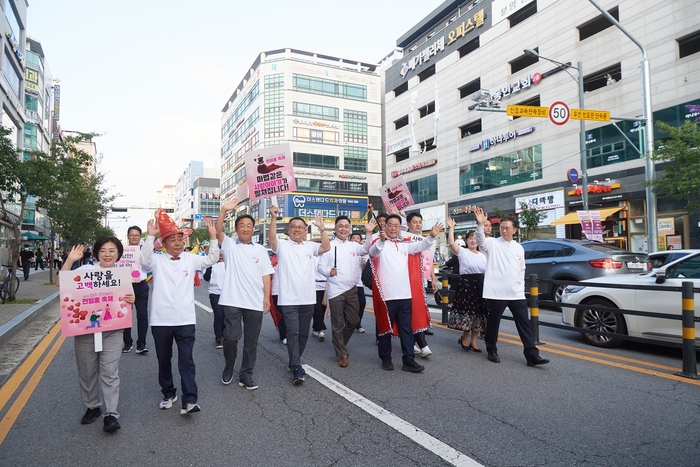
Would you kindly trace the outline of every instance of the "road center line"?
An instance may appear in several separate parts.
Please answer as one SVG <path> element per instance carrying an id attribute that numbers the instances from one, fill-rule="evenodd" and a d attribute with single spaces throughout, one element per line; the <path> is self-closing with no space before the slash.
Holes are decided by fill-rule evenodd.
<path id="1" fill-rule="evenodd" d="M 302 365 L 306 372 L 320 383 L 377 419 L 389 426 L 424 448 L 440 457 L 452 465 L 462 467 L 473 467 L 482 466 L 479 463 L 427 433 L 367 399 L 312 367 L 308 365 Z"/>

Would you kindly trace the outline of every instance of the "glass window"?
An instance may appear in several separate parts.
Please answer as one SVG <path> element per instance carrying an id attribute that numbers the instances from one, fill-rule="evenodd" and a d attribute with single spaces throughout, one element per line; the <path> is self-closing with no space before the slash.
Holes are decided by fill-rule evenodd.
<path id="1" fill-rule="evenodd" d="M 339 120 L 339 109 L 337 108 L 305 103 L 293 102 L 293 114 L 299 116 L 321 119 L 337 121 Z"/>
<path id="2" fill-rule="evenodd" d="M 367 101 L 367 87 L 363 85 L 358 85 L 332 80 L 311 77 L 302 75 L 294 74 L 292 78 L 293 86 L 294 90 L 319 94 L 335 97 L 339 97 L 349 99 Z"/>
<path id="3" fill-rule="evenodd" d="M 437 200 L 438 196 L 437 183 L 437 174 L 432 175 L 415 180 L 407 182 L 407 186 L 416 204 L 428 202 Z"/>
<path id="4" fill-rule="evenodd" d="M 459 181 L 460 193 L 462 195 L 515 184 L 522 183 L 542 178 L 542 145 L 536 145 L 492 158 L 473 163 L 460 167 Z"/>
<path id="5" fill-rule="evenodd" d="M 5 61 L 3 69 L 3 73 L 15 95 L 19 98 L 20 92 L 21 75 L 15 67 L 12 57 L 6 48 L 5 53 Z"/>
<path id="6" fill-rule="evenodd" d="M 317 168 L 326 169 L 339 169 L 339 158 L 336 156 L 301 153 L 293 152 L 293 162 L 295 167 Z"/>

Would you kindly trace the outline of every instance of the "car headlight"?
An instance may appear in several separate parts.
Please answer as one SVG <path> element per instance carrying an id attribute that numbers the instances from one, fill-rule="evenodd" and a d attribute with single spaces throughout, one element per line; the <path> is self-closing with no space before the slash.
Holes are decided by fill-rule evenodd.
<path id="1" fill-rule="evenodd" d="M 567 293 L 574 294 L 579 292 L 586 288 L 585 286 L 577 285 L 570 285 L 565 288 L 564 293 Z"/>

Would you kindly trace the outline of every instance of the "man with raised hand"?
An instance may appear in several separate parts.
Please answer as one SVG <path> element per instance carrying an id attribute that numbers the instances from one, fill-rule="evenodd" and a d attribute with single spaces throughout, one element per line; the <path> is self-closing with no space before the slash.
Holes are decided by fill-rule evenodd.
<path id="1" fill-rule="evenodd" d="M 316 215 L 314 224 L 321 232 L 321 243 L 306 241 L 307 223 L 300 217 L 291 218 L 288 227 L 288 240 L 279 240 L 276 233 L 277 227 L 276 222 L 280 207 L 273 205 L 270 209 L 271 219 L 268 236 L 269 245 L 278 257 L 278 276 L 280 288 L 278 300 L 285 322 L 289 361 L 288 368 L 293 374 L 293 385 L 301 385 L 304 381 L 304 372 L 300 360 L 307 342 L 316 299 L 315 286 L 315 276 L 316 270 L 314 258 L 330 250 L 330 241 L 320 212 Z"/>
<path id="2" fill-rule="evenodd" d="M 238 204 L 235 198 L 223 204 L 216 222 L 217 237 L 224 258 L 225 272 L 219 302 L 224 311 L 223 351 L 225 359 L 225 364 L 221 379 L 223 384 L 228 385 L 232 380 L 237 353 L 238 343 L 242 334 L 244 339 L 242 358 L 239 374 L 239 385 L 249 390 L 257 389 L 258 385 L 253 379 L 253 371 L 256 360 L 258 338 L 261 330 L 263 315 L 270 311 L 270 296 L 271 276 L 274 271 L 265 247 L 252 241 L 255 225 L 254 219 L 248 214 L 239 215 L 235 220 L 236 240 L 223 234 L 223 225 L 227 213 L 234 210 Z"/>
<path id="3" fill-rule="evenodd" d="M 368 253 L 371 240 L 371 234 L 377 224 L 372 218 L 365 226 L 368 240 L 362 245 L 349 240 L 351 225 L 347 216 L 338 216 L 335 221 L 335 238 L 330 243 L 330 251 L 319 258 L 318 272 L 327 278 L 327 293 L 330 309 L 333 346 L 341 367 L 347 367 L 349 354 L 346 346 L 356 329 L 359 321 L 359 304 L 358 293 L 356 284 L 361 271 L 360 257 Z"/>
<path id="4" fill-rule="evenodd" d="M 490 238 L 485 236 L 484 225 L 489 218 L 482 208 L 477 207 L 474 211 L 477 219 L 476 237 L 479 249 L 487 254 L 487 263 L 484 275 L 483 298 L 487 299 L 489 308 L 485 339 L 489 362 L 501 363 L 497 351 L 497 340 L 501 318 L 505 308 L 509 308 L 516 324 L 517 330 L 524 347 L 524 354 L 529 367 L 549 363 L 549 359 L 544 359 L 539 356 L 539 351 L 535 345 L 528 315 L 528 310 L 524 292 L 525 261 L 523 247 L 512 238 L 518 230 L 512 218 L 503 218 L 500 222 L 500 238 Z"/>

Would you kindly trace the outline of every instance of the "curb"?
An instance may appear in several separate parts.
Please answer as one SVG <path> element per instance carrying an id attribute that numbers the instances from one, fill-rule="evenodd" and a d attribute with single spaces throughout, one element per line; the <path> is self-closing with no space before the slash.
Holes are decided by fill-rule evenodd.
<path id="1" fill-rule="evenodd" d="M 0 327 L 0 346 L 4 345 L 13 337 L 33 321 L 34 317 L 58 302 L 59 298 L 59 291 L 57 291 L 48 297 L 39 301 L 39 302 L 16 316 L 12 319 Z"/>

